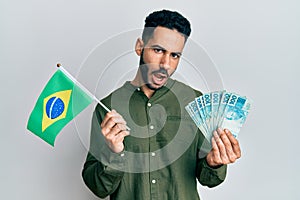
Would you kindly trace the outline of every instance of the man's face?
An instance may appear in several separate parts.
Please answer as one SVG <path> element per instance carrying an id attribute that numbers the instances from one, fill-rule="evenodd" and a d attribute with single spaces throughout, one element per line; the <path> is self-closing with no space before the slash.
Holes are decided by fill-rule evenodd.
<path id="1" fill-rule="evenodd" d="M 185 43 L 185 39 L 183 35 L 177 31 L 162 27 L 157 27 L 154 31 L 152 36 L 145 45 L 142 51 L 140 61 L 140 68 L 142 75 L 143 80 L 147 87 L 152 90 L 156 90 L 160 88 L 165 84 L 167 80 L 175 71 L 178 65 Z"/>

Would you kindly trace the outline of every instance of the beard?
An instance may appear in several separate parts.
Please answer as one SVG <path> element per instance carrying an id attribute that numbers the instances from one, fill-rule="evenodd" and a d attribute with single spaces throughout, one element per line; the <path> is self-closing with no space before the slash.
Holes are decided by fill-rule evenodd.
<path id="1" fill-rule="evenodd" d="M 161 88 L 163 86 L 159 87 L 156 87 L 152 85 L 148 78 L 149 70 L 148 64 L 145 63 L 143 57 L 144 51 L 143 49 L 140 57 L 139 66 L 141 72 L 142 78 L 146 86 L 150 89 L 155 91 Z M 168 79 L 170 76 L 165 68 L 161 67 L 159 69 L 151 72 L 151 75 L 156 74 L 164 74 Z"/>

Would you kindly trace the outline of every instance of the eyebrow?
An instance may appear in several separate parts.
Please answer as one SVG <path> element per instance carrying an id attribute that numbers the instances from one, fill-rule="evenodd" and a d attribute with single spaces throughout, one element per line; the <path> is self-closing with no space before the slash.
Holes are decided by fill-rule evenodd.
<path id="1" fill-rule="evenodd" d="M 159 45 L 153 45 L 149 48 L 158 48 L 163 50 L 164 51 L 168 51 L 166 49 Z M 172 54 L 176 54 L 180 56 L 182 55 L 182 52 L 171 52 Z"/>

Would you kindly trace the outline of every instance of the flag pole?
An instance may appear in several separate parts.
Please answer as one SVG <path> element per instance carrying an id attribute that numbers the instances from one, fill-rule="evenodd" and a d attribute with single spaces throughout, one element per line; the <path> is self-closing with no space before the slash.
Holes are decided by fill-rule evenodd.
<path id="1" fill-rule="evenodd" d="M 87 89 L 78 81 L 69 73 L 66 71 L 60 63 L 57 63 L 57 67 L 69 78 L 81 89 L 92 98 L 104 108 L 107 112 L 111 112 L 112 111 L 108 109 L 102 102 L 97 99 L 95 95 L 94 95 Z M 131 130 L 130 129 L 127 125 L 126 128 L 127 130 Z"/>

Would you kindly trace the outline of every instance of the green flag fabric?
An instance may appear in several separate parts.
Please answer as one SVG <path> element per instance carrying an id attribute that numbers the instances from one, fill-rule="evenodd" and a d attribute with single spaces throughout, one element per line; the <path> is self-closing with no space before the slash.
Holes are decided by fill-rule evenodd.
<path id="1" fill-rule="evenodd" d="M 51 145 L 54 146 L 55 139 L 63 127 L 68 123 L 78 114 L 90 104 L 94 99 L 88 95 L 79 87 L 62 71 L 59 68 L 50 79 L 40 95 L 32 112 L 30 115 L 27 126 L 27 129 Z"/>

